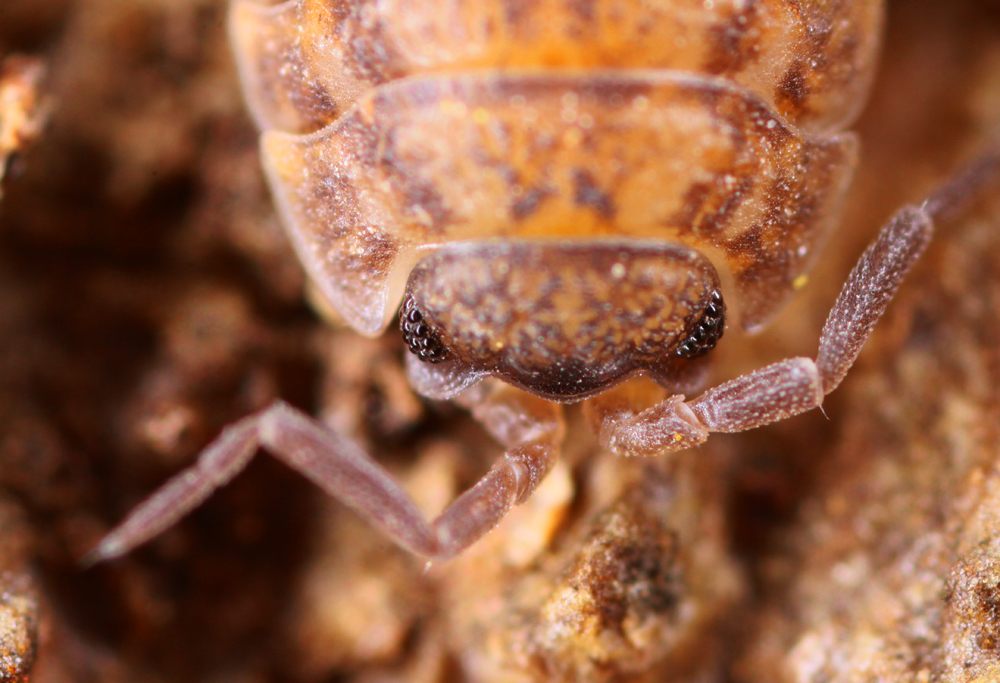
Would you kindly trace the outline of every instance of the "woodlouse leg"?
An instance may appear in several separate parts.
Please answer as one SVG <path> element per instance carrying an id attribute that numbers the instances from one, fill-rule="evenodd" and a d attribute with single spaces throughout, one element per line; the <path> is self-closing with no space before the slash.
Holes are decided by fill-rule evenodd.
<path id="1" fill-rule="evenodd" d="M 882 228 L 852 271 L 823 328 L 816 360 L 801 357 L 783 360 L 715 387 L 689 402 L 676 395 L 640 413 L 633 410 L 612 392 L 590 400 L 587 411 L 604 445 L 619 453 L 641 455 L 691 447 L 704 441 L 711 432 L 740 432 L 790 417 L 820 406 L 824 397 L 840 384 L 904 277 L 931 240 L 935 221 L 943 220 L 955 214 L 1000 174 L 1000 149 L 983 157 L 933 193 L 920 207 L 904 207 Z"/>
<path id="2" fill-rule="evenodd" d="M 451 504 L 434 522 L 430 524 L 394 478 L 355 444 L 281 401 L 226 428 L 217 440 L 205 449 L 194 466 L 174 477 L 137 508 L 83 560 L 88 564 L 117 557 L 161 533 L 243 469 L 260 445 L 383 530 L 389 538 L 407 550 L 432 559 L 443 560 L 452 557 L 495 526 L 513 505 L 522 502 L 534 489 L 553 464 L 563 429 L 559 407 L 523 394 L 522 398 L 502 392 L 481 392 L 472 410 L 510 449 L 476 485 Z"/>
<path id="3" fill-rule="evenodd" d="M 709 432 L 683 401 L 683 396 L 675 395 L 640 412 L 635 407 L 641 400 L 641 396 L 635 396 L 631 390 L 631 383 L 624 383 L 584 402 L 584 413 L 603 446 L 621 455 L 652 456 L 665 451 L 678 450 L 695 446 L 705 441 Z"/>
<path id="4" fill-rule="evenodd" d="M 558 405 L 497 381 L 484 383 L 456 399 L 458 403 L 466 406 L 489 433 L 507 449 L 488 474 L 447 508 L 435 522 L 443 559 L 457 554 L 497 525 L 514 505 L 523 503 L 534 491 L 555 464 L 565 432 L 562 408 Z"/>

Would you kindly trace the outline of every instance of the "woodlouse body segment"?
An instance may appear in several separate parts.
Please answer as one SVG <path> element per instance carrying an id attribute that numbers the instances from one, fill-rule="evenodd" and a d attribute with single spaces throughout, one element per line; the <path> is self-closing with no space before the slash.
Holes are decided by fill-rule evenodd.
<path id="1" fill-rule="evenodd" d="M 807 137 L 771 111 L 765 102 L 725 81 L 681 72 L 600 71 L 583 74 L 481 72 L 398 81 L 368 93 L 332 125 L 306 137 L 269 131 L 263 137 L 263 155 L 274 192 L 303 261 L 318 286 L 354 327 L 369 335 L 382 331 L 394 314 L 409 272 L 426 247 L 460 240 L 618 237 L 667 240 L 700 249 L 733 275 L 743 327 L 760 328 L 790 295 L 792 282 L 807 270 L 835 217 L 856 160 L 854 136 Z"/>
<path id="2" fill-rule="evenodd" d="M 270 8 L 249 0 L 239 0 L 232 10 L 232 37 L 250 105 L 260 128 L 302 133 L 317 130 L 339 117 L 363 94 L 393 80 L 419 75 L 477 70 L 544 71 L 574 69 L 670 69 L 724 78 L 772 103 L 779 114 L 800 128 L 812 131 L 836 130 L 848 126 L 860 109 L 874 70 L 883 14 L 883 2 L 841 2 L 774 0 L 667 0 L 653 3 L 634 0 L 547 0 L 492 2 L 452 2 L 448 0 L 291 0 Z"/>

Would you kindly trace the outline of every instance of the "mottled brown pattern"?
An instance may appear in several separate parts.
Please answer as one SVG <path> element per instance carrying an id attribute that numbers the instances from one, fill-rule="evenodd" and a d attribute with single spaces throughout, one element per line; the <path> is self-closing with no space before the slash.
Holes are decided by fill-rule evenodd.
<path id="1" fill-rule="evenodd" d="M 639 619 L 676 612 L 683 595 L 683 575 L 677 560 L 678 537 L 661 523 L 636 509 L 620 504 L 598 521 L 591 538 L 584 539 L 579 557 L 567 576 L 566 583 L 572 590 L 591 595 L 593 599 L 579 615 L 585 620 L 593 619 L 597 629 L 623 632 L 627 627 L 624 619 L 637 610 Z M 629 513 L 631 517 L 614 519 Z M 629 529 L 629 534 L 622 533 L 623 528 Z M 677 619 L 677 614 L 671 614 L 672 619 Z"/>
<path id="2" fill-rule="evenodd" d="M 808 96 L 808 87 L 805 75 L 803 62 L 796 60 L 780 79 L 776 95 L 776 103 L 785 113 L 792 112 L 800 113 L 804 111 Z"/>
<path id="3" fill-rule="evenodd" d="M 709 30 L 714 44 L 704 65 L 705 72 L 713 75 L 735 73 L 739 72 L 750 62 L 757 59 L 763 47 L 760 42 L 761 30 L 755 25 L 760 17 L 758 0 L 748 0 L 740 7 L 732 7 L 732 13 L 724 15 L 721 21 Z"/>
<path id="4" fill-rule="evenodd" d="M 597 15 L 595 0 L 565 0 L 570 11 L 574 12 L 580 19 L 583 23 L 589 25 L 593 23 Z"/>
<path id="5" fill-rule="evenodd" d="M 280 210 L 289 211 L 291 205 L 312 207 L 303 231 L 290 231 L 292 242 L 301 261 L 322 292 L 339 306 L 341 313 L 348 317 L 360 316 L 370 307 L 384 305 L 384 285 L 390 274 L 390 267 L 398 261 L 399 241 L 389 233 L 374 229 L 365 223 L 378 219 L 364 213 L 365 195 L 346 169 L 331 168 L 330 172 L 292 196 L 276 195 Z M 333 298 L 328 288 L 330 270 L 343 274 Z M 357 126 L 352 134 L 364 140 L 372 132 L 364 126 Z M 273 155 L 273 173 L 293 173 L 277 165 L 283 160 Z M 323 163 L 308 155 L 303 159 L 294 159 L 293 163 Z M 262 142 L 265 152 L 270 142 L 266 135 Z"/>
<path id="6" fill-rule="evenodd" d="M 737 286 L 744 294 L 742 314 L 745 326 L 750 330 L 759 329 L 795 292 L 795 280 L 807 273 L 819 255 L 819 250 L 833 225 L 834 216 L 829 213 L 830 196 L 839 197 L 846 189 L 851 177 L 840 170 L 841 164 L 853 164 L 856 157 L 856 138 L 844 137 L 842 146 L 811 150 L 807 165 L 787 164 L 763 189 L 765 211 L 758 221 L 733 241 L 730 245 L 734 253 L 742 253 L 751 260 L 745 269 L 736 271 Z"/>
<path id="7" fill-rule="evenodd" d="M 616 210 L 613 198 L 610 194 L 599 187 L 590 172 L 582 168 L 576 170 L 573 175 L 573 182 L 575 186 L 574 199 L 577 205 L 582 207 L 589 206 L 603 219 L 610 220 L 614 217 Z"/>
<path id="8" fill-rule="evenodd" d="M 344 9 L 338 10 L 341 20 L 330 27 L 336 32 L 336 42 L 343 46 L 345 57 L 342 65 L 346 73 L 359 83 L 376 85 L 409 75 L 410 69 L 405 55 L 400 54 L 393 40 L 395 16 L 378 13 L 378 2 L 374 0 L 361 0 L 355 4 L 344 3 Z"/>
<path id="9" fill-rule="evenodd" d="M 355 225 L 357 257 L 362 259 L 365 242 L 398 244 L 397 254 L 382 253 L 367 281 L 374 289 L 360 294 L 356 279 L 338 269 L 339 254 L 314 251 L 305 259 L 319 286 L 355 327 L 371 334 L 385 327 L 402 294 L 402 284 L 422 245 L 469 239 L 614 236 L 675 241 L 706 251 L 736 276 L 741 325 L 754 328 L 764 324 L 784 299 L 791 282 L 806 270 L 826 231 L 831 227 L 856 158 L 852 137 L 809 138 L 788 125 L 762 101 L 723 80 L 670 72 L 598 72 L 587 75 L 524 75 L 507 77 L 493 73 L 409 80 L 384 86 L 363 98 L 335 124 L 311 136 L 266 135 L 265 154 L 272 183 L 290 230 L 301 240 L 333 230 L 339 234 Z M 334 177 L 352 187 L 333 199 L 314 190 Z"/>
<path id="10" fill-rule="evenodd" d="M 320 41 L 305 39 L 295 28 L 299 26 L 328 26 L 331 22 L 323 16 L 328 12 L 323 6 L 309 7 L 285 4 L 271 7 L 252 2 L 235 2 L 231 8 L 230 31 L 234 48 L 240 56 L 237 62 L 246 91 L 247 102 L 259 126 L 264 129 L 274 128 L 304 132 L 315 130 L 329 124 L 343 111 L 342 89 L 332 87 L 331 73 L 316 62 L 322 50 Z"/>
<path id="11" fill-rule="evenodd" d="M 815 0 L 786 0 L 788 6 L 808 29 L 796 36 L 789 50 L 789 59 L 783 62 L 773 100 L 778 111 L 794 121 L 809 120 L 822 116 L 834 102 L 844 116 L 838 123 L 842 126 L 850 122 L 862 106 L 873 72 L 864 65 L 877 48 L 882 22 L 882 3 L 839 0 L 832 2 L 819 2 Z"/>
<path id="12" fill-rule="evenodd" d="M 512 34 L 517 35 L 526 18 L 530 19 L 531 8 L 534 3 L 533 0 L 503 0 L 503 19 L 507 29 Z"/>
<path id="13" fill-rule="evenodd" d="M 379 141 L 379 171 L 386 176 L 401 195 L 402 205 L 406 222 L 423 225 L 430 235 L 452 221 L 452 212 L 438 188 L 439 184 L 430 179 L 411 172 L 411 161 L 397 151 L 397 137 L 394 130 L 386 130 L 384 137 Z M 366 145 L 364 149 L 373 151 L 371 145 Z"/>
<path id="14" fill-rule="evenodd" d="M 682 0 L 653 4 L 635 0 L 513 0 L 457 3 L 450 0 L 348 0 L 292 0 L 273 9 L 261 9 L 251 0 L 236 1 L 231 20 L 237 55 L 252 107 L 261 126 L 304 133 L 332 120 L 366 90 L 405 76 L 483 69 L 530 71 L 584 68 L 673 69 L 721 76 L 765 98 L 796 125 L 814 131 L 833 131 L 848 125 L 858 112 L 873 69 L 883 2 L 794 2 L 790 0 Z M 808 98 L 799 108 L 780 105 L 781 80 L 796 61 L 811 65 L 806 75 Z"/>
<path id="15" fill-rule="evenodd" d="M 544 199 L 554 193 L 555 189 L 545 186 L 533 186 L 521 192 L 520 196 L 511 204 L 511 215 L 514 220 L 517 221 L 527 218 L 537 209 Z"/>
<path id="16" fill-rule="evenodd" d="M 679 346 L 699 323 L 713 295 L 719 292 L 719 279 L 710 262 L 694 250 L 664 242 L 612 241 L 590 242 L 497 242 L 446 246 L 420 262 L 410 276 L 406 298 L 447 352 L 475 370 L 488 372 L 539 395 L 556 400 L 580 400 L 641 371 L 669 385 Z"/>
<path id="17" fill-rule="evenodd" d="M 979 628 L 975 638 L 976 646 L 985 651 L 995 651 L 1000 650 L 1000 584 L 979 583 L 974 589 L 976 608 L 973 618 L 979 622 Z"/>

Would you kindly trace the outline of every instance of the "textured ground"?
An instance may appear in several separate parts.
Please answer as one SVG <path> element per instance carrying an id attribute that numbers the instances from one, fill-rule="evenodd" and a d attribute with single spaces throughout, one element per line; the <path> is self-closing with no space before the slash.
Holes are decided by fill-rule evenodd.
<path id="1" fill-rule="evenodd" d="M 41 138 L 6 165 L 0 216 L 0 673 L 16 681 L 37 645 L 34 681 L 441 681 L 652 680 L 758 683 L 988 681 L 1000 679 L 1000 199 L 996 190 L 963 219 L 945 227 L 827 410 L 745 435 L 714 438 L 700 451 L 642 462 L 601 454 L 574 410 L 565 458 L 530 504 L 461 560 L 431 569 L 387 545 L 362 522 L 266 457 L 177 528 L 121 561 L 83 571 L 75 561 L 137 501 L 189 461 L 224 424 L 280 396 L 359 436 L 434 511 L 483 471 L 500 450 L 459 410 L 414 399 L 400 371 L 402 345 L 395 335 L 369 342 L 317 317 L 268 199 L 225 42 L 222 0 L 0 0 L 0 58 L 16 53 L 43 58 L 51 117 Z M 863 244 L 895 208 L 922 195 L 1000 128 L 1000 4 L 995 0 L 898 0 L 891 2 L 884 64 L 862 122 L 863 159 L 844 221 L 805 292 L 765 335 L 751 340 L 728 335 L 718 349 L 720 379 L 791 354 L 813 354 L 826 311 Z"/>

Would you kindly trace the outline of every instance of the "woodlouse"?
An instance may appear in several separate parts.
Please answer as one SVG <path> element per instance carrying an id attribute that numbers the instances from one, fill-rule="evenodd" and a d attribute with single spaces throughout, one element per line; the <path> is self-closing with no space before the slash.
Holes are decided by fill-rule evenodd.
<path id="1" fill-rule="evenodd" d="M 856 160 L 856 138 L 843 131 L 857 115 L 873 70 L 882 15 L 881 2 L 674 1 L 655 8 L 638 2 L 390 3 L 295 0 L 270 8 L 237 1 L 231 15 L 233 37 L 251 108 L 261 129 L 265 167 L 297 253 L 319 289 L 359 333 L 379 334 L 403 301 L 403 332 L 416 355 L 407 358 L 411 384 L 423 396 L 457 399 L 509 450 L 483 479 L 429 524 L 392 477 L 351 442 L 280 402 L 229 427 L 192 468 L 169 482 L 99 544 L 91 559 L 112 558 L 159 533 L 241 469 L 260 444 L 379 526 L 399 545 L 434 560 L 452 557 L 498 523 L 512 506 L 526 500 L 553 464 L 565 429 L 558 403 L 586 400 L 584 409 L 604 445 L 622 454 L 649 455 L 696 446 L 712 432 L 739 432 L 813 409 L 840 383 L 905 274 L 929 242 L 934 224 L 957 210 L 998 173 L 1000 153 L 987 154 L 917 207 L 905 207 L 884 227 L 853 270 L 823 329 L 818 357 L 786 359 L 683 400 L 704 382 L 705 357 L 722 333 L 727 300 L 736 301 L 742 328 L 760 330 L 801 283 L 835 217 Z M 636 409 L 628 380 L 647 375 L 677 394 L 647 410 Z"/>

